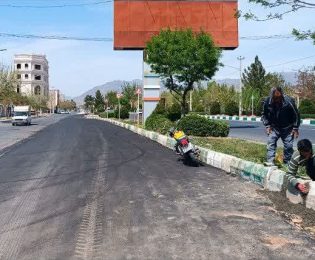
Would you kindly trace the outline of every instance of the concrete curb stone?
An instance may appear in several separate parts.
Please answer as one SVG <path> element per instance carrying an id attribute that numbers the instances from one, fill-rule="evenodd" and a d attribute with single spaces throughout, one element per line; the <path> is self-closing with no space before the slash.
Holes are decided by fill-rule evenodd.
<path id="1" fill-rule="evenodd" d="M 237 116 L 219 115 L 206 115 L 205 117 L 210 119 L 217 120 L 237 121 L 243 121 L 260 122 L 262 121 L 260 117 L 252 116 Z M 301 124 L 306 125 L 315 125 L 315 119 L 302 119 L 301 122 Z"/>
<path id="2" fill-rule="evenodd" d="M 200 150 L 200 158 L 202 162 L 217 168 L 221 169 L 230 174 L 241 177 L 246 180 L 250 181 L 259 185 L 270 191 L 286 191 L 287 198 L 293 203 L 303 203 L 305 200 L 297 190 L 288 183 L 288 179 L 286 173 L 280 170 L 276 167 L 266 167 L 260 164 L 251 162 L 232 156 L 197 146 Z M 98 116 L 88 115 L 86 119 L 96 119 L 106 121 L 130 130 L 138 134 L 146 137 L 161 144 L 162 145 L 174 150 L 175 140 L 166 136 L 131 125 L 116 121 L 116 120 L 100 118 Z M 315 181 L 310 183 L 310 190 L 306 200 L 306 206 L 315 210 Z M 306 181 L 301 179 L 301 183 Z"/>

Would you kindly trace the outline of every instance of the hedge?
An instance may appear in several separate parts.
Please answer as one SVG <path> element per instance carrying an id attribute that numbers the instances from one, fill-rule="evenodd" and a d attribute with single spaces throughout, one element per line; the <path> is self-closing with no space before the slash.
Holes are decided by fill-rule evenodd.
<path id="1" fill-rule="evenodd" d="M 315 119 L 315 114 L 301 114 L 301 119 L 306 119 L 310 118 L 311 119 Z"/>
<path id="2" fill-rule="evenodd" d="M 189 115 L 187 116 L 182 118 L 178 123 L 177 128 L 183 130 L 186 134 L 196 136 L 207 136 L 220 137 L 224 137 L 228 136 L 229 132 L 229 126 L 227 122 L 216 120 L 212 120 L 196 115 Z"/>
<path id="3" fill-rule="evenodd" d="M 159 114 L 155 114 L 153 113 L 146 119 L 145 124 L 145 129 L 158 132 L 162 134 L 166 134 L 170 128 L 174 126 L 174 123 L 172 122 L 167 118 L 163 115 Z"/>

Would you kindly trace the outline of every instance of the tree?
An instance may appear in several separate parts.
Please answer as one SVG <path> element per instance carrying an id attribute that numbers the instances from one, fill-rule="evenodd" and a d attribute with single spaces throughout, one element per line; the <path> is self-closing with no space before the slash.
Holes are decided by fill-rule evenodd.
<path id="1" fill-rule="evenodd" d="M 299 96 L 303 99 L 309 99 L 313 101 L 314 103 L 315 99 L 315 68 L 306 68 L 308 69 L 300 70 L 298 73 L 297 90 L 298 88 Z"/>
<path id="2" fill-rule="evenodd" d="M 84 99 L 84 105 L 87 110 L 88 108 L 88 110 L 93 112 L 95 98 L 93 96 L 89 95 L 87 95 Z"/>
<path id="3" fill-rule="evenodd" d="M 258 4 L 264 8 L 268 8 L 276 11 L 272 13 L 269 13 L 266 17 L 262 18 L 257 17 L 253 12 L 247 12 L 242 16 L 246 19 L 250 19 L 258 21 L 263 21 L 275 19 L 282 19 L 285 14 L 296 12 L 301 9 L 315 9 L 315 3 L 310 0 L 249 0 L 250 3 Z M 300 31 L 296 29 L 293 29 L 292 34 L 299 40 L 312 39 L 315 46 L 315 31 L 310 30 L 306 31 Z M 239 16 L 243 15 L 239 11 Z M 280 12 L 277 10 L 280 9 Z"/>
<path id="4" fill-rule="evenodd" d="M 32 94 L 27 96 L 29 105 L 34 109 L 37 111 L 47 110 L 48 109 L 47 106 L 48 98 L 46 97 L 45 96 Z"/>
<path id="5" fill-rule="evenodd" d="M 172 31 L 168 29 L 160 31 L 159 35 L 153 36 L 147 44 L 146 51 L 146 62 L 150 64 L 152 71 L 160 75 L 165 86 L 173 95 L 181 105 L 181 112 L 183 117 L 186 112 L 187 103 L 186 100 L 188 92 L 193 89 L 195 83 L 204 80 L 210 80 L 218 69 L 219 65 L 219 59 L 221 55 L 221 50 L 215 46 L 210 36 L 203 32 L 197 33 L 193 33 L 191 29 Z"/>
<path id="6" fill-rule="evenodd" d="M 107 107 L 109 107 L 113 109 L 115 109 L 118 105 L 117 92 L 115 91 L 110 91 L 106 93 L 105 98 L 107 101 Z"/>
<path id="7" fill-rule="evenodd" d="M 17 75 L 15 72 L 4 66 L 0 66 L 0 105 L 1 103 L 4 108 L 6 117 L 8 114 L 9 106 L 14 104 L 13 102 L 20 96 L 16 91 L 17 86 L 18 86 L 20 81 L 17 79 Z"/>
<path id="8" fill-rule="evenodd" d="M 136 110 L 137 106 L 138 97 L 136 93 L 137 85 L 135 84 L 125 83 L 122 87 L 122 92 L 123 96 L 122 99 L 122 103 L 127 103 L 130 105 L 130 109 L 132 110 Z"/>
<path id="9" fill-rule="evenodd" d="M 254 62 L 247 68 L 246 68 L 242 74 L 242 81 L 243 85 L 242 96 L 242 102 L 244 111 L 251 112 L 252 108 L 256 114 L 260 109 L 261 98 L 265 96 L 269 91 L 267 84 L 267 77 L 266 72 L 261 62 L 256 55 Z M 252 106 L 255 102 L 254 107 Z"/>
<path id="10" fill-rule="evenodd" d="M 101 90 L 97 90 L 95 94 L 95 101 L 94 99 L 95 110 L 98 112 L 104 112 L 104 98 L 100 91 Z"/>
<path id="11" fill-rule="evenodd" d="M 76 103 L 72 100 L 66 100 L 61 102 L 60 101 L 59 108 L 61 109 L 70 111 L 75 109 L 76 107 Z"/>
<path id="12" fill-rule="evenodd" d="M 242 81 L 244 88 L 250 87 L 251 88 L 257 90 L 261 93 L 263 91 L 266 85 L 266 72 L 261 62 L 258 57 L 259 56 L 256 56 L 254 62 L 247 68 L 245 68 L 243 73 L 242 74 Z"/>

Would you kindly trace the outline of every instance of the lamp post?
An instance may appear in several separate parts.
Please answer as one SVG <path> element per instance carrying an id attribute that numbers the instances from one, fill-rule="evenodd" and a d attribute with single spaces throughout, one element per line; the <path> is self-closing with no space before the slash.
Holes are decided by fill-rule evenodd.
<path id="1" fill-rule="evenodd" d="M 104 101 L 105 101 L 105 108 L 107 116 L 107 120 L 108 118 L 108 100 L 106 97 Z"/>
<path id="2" fill-rule="evenodd" d="M 245 58 L 241 56 L 237 57 L 237 58 L 240 62 L 240 66 L 239 70 L 240 74 L 240 93 L 239 108 L 239 116 L 243 115 L 242 114 L 242 60 L 246 59 Z"/>
<path id="3" fill-rule="evenodd" d="M 254 113 L 254 96 L 253 93 L 251 97 L 252 105 L 252 117 Z"/>
<path id="4" fill-rule="evenodd" d="M 137 124 L 139 127 L 140 119 L 140 99 L 141 89 L 138 87 L 136 91 L 137 97 L 138 97 L 137 104 Z"/>

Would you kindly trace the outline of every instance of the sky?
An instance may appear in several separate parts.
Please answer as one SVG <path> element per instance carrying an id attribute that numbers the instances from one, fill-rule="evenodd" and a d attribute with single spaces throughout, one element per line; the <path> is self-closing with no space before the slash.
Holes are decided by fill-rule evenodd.
<path id="1" fill-rule="evenodd" d="M 70 40 L 65 41 L 57 40 L 16 38 L 0 36 L 0 49 L 8 49 L 0 52 L 0 64 L 12 65 L 14 54 L 30 53 L 39 54 L 45 54 L 49 62 L 50 86 L 61 90 L 67 97 L 75 97 L 96 86 L 115 80 L 130 80 L 142 78 L 142 51 L 113 51 L 113 2 L 90 5 L 75 6 L 65 6 L 57 8 L 31 8 L 25 6 L 51 6 L 84 3 L 90 4 L 105 1 L 91 0 L 0 0 L 0 33 L 14 34 L 51 35 L 56 36 L 79 37 L 91 38 L 96 37 L 108 38 L 110 40 L 103 42 L 80 41 Z M 239 62 L 236 57 L 244 56 L 243 67 L 250 66 L 257 54 L 268 72 L 293 72 L 306 67 L 315 65 L 315 46 L 310 40 L 298 41 L 292 38 L 288 39 L 250 40 L 240 38 L 239 46 L 236 50 L 223 51 L 221 62 L 226 65 L 215 74 L 214 79 L 233 78 L 239 78 Z M 295 13 L 284 16 L 282 20 L 276 20 L 264 22 L 246 21 L 242 18 L 239 19 L 239 37 L 274 35 L 289 35 L 293 28 L 304 30 L 311 29 L 315 30 L 315 9 L 302 9 Z M 248 0 L 239 0 L 239 9 L 243 11 L 250 10 L 262 16 L 270 12 L 252 4 L 248 4 Z"/>

